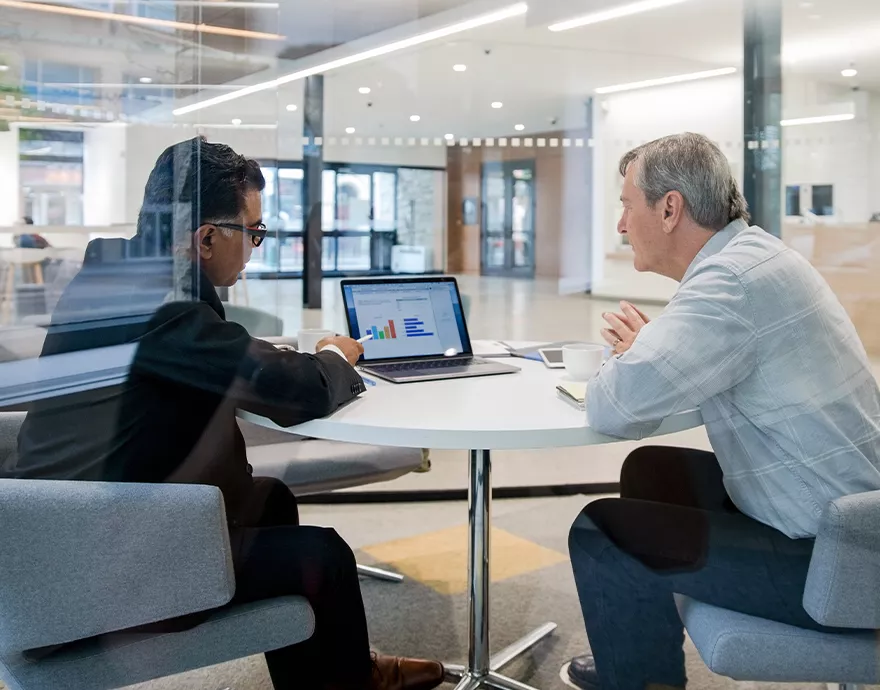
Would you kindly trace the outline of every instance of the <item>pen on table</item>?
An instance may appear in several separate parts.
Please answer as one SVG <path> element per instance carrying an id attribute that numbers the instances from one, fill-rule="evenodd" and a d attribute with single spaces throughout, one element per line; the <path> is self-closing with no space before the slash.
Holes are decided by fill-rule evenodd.
<path id="1" fill-rule="evenodd" d="M 377 382 L 362 375 L 361 376 L 361 377 L 364 383 L 368 386 L 376 386 Z"/>

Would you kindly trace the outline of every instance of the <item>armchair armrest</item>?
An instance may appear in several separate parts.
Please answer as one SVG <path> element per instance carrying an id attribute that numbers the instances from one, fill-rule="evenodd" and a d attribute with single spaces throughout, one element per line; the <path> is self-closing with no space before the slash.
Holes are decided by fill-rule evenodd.
<path id="1" fill-rule="evenodd" d="M 221 606 L 233 598 L 234 578 L 222 494 L 214 486 L 4 479 L 0 485 L 0 651 L 13 652 L 63 643 Z"/>
<path id="2" fill-rule="evenodd" d="M 829 503 L 822 517 L 808 573 L 803 600 L 804 608 L 811 617 L 821 624 L 838 627 L 875 629 L 880 628 L 880 600 L 877 595 L 880 590 L 880 490 L 843 497 Z"/>

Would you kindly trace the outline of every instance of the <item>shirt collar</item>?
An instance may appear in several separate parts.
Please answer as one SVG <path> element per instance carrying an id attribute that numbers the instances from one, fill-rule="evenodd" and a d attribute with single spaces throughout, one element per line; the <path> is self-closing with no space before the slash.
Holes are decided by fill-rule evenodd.
<path id="1" fill-rule="evenodd" d="M 690 264 L 681 282 L 683 284 L 703 261 L 724 249 L 734 237 L 750 227 L 744 219 L 736 219 L 730 223 L 721 230 L 716 232 L 704 246 Z"/>

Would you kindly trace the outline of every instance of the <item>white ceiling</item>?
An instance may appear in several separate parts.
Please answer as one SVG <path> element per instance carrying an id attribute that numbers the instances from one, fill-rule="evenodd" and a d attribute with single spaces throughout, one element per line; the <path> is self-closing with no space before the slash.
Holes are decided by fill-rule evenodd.
<path id="1" fill-rule="evenodd" d="M 576 128 L 583 123 L 584 103 L 596 87 L 729 66 L 742 67 L 742 0 L 693 0 L 666 9 L 558 33 L 521 16 L 407 51 L 329 72 L 325 84 L 325 125 L 327 135 L 342 136 L 346 127 L 356 127 L 357 136 L 433 137 L 451 133 L 457 136 L 486 136 L 514 134 L 514 124 L 524 124 L 529 132 L 547 131 L 556 127 Z M 785 72 L 841 84 L 858 83 L 866 87 L 880 87 L 880 41 L 867 38 L 880 36 L 880 0 L 814 0 L 808 8 L 802 0 L 785 0 L 783 51 L 798 58 L 785 61 Z M 301 103 L 301 82 L 196 112 L 179 119 L 205 123 L 227 122 L 238 117 L 246 124 L 282 122 L 281 132 L 301 133 L 301 118 L 284 110 L 286 103 Z M 839 70 L 855 61 L 861 73 L 855 81 L 842 78 Z M 443 21 L 442 14 L 409 30 L 415 34 Z M 291 62 L 279 64 L 279 74 L 293 72 L 305 63 Z M 363 5 L 402 5 L 394 0 L 359 0 Z M 575 17 L 582 0 L 553 0 L 570 4 Z M 453 72 L 454 63 L 468 64 L 467 73 Z M 357 93 L 362 85 L 373 89 L 369 97 Z M 803 46 L 823 46 L 824 52 L 811 53 Z M 490 108 L 491 101 L 503 101 L 500 111 Z M 408 121 L 411 114 L 421 115 L 418 124 Z"/>
<path id="2" fill-rule="evenodd" d="M 400 137 L 513 135 L 515 123 L 534 133 L 559 127 L 576 128 L 583 122 L 584 103 L 596 87 L 742 64 L 742 0 L 690 0 L 669 8 L 559 33 L 549 32 L 545 15 L 576 16 L 588 7 L 629 0 L 530 0 L 536 10 L 527 15 L 328 73 L 325 85 L 326 135 L 343 136 L 346 127 L 355 126 L 358 136 Z M 285 34 L 285 49 L 307 53 L 310 47 L 339 45 L 329 52 L 335 56 L 356 50 L 345 43 L 374 46 L 514 2 L 505 0 L 280 0 L 280 10 L 260 14 L 259 28 Z M 880 89 L 880 0 L 783 0 L 785 72 L 833 83 Z M 301 111 L 289 114 L 283 106 L 303 101 L 301 81 L 177 118 L 170 115 L 171 104 L 153 114 L 158 120 L 227 124 L 239 117 L 245 125 L 281 123 L 280 136 L 301 134 Z M 262 81 L 323 61 L 321 52 L 296 60 L 277 60 L 275 66 L 244 79 L 243 84 Z M 36 30 L 42 34 L 41 50 L 50 48 L 54 40 L 49 21 Z M 127 58 L 130 64 L 144 65 L 144 49 L 143 38 Z M 861 73 L 855 81 L 841 78 L 839 70 L 854 62 Z M 253 56 L 267 64 L 265 45 L 254 45 Z M 198 73 L 199 61 L 191 50 L 186 56 Z M 246 51 L 227 57 L 243 63 L 249 56 Z M 453 72 L 454 63 L 468 64 L 467 73 Z M 260 67 L 256 61 L 243 66 L 240 74 Z M 373 89 L 369 97 L 357 93 L 362 85 Z M 500 111 L 490 108 L 491 101 L 503 101 Z M 411 114 L 422 116 L 418 124 L 408 121 Z M 6 48 L 0 31 L 0 54 Z M 119 62 L 119 53 L 107 59 Z"/>

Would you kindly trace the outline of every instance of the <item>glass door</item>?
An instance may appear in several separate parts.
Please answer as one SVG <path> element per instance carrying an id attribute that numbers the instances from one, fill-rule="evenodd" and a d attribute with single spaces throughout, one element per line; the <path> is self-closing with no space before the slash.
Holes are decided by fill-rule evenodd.
<path id="1" fill-rule="evenodd" d="M 482 256 L 481 262 L 483 275 L 496 275 L 530 277 L 534 276 L 535 212 L 535 167 L 533 161 L 488 163 L 483 165 L 483 189 Z"/>

